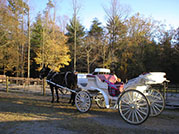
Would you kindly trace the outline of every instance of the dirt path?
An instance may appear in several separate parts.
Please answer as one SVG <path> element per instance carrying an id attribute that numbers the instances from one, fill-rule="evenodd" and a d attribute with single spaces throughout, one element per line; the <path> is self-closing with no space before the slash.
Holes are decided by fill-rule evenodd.
<path id="1" fill-rule="evenodd" d="M 89 112 L 84 114 L 78 112 L 75 106 L 71 106 L 65 98 L 60 100 L 60 103 L 56 103 L 52 104 L 50 102 L 51 96 L 41 96 L 36 94 L 18 93 L 6 93 L 0 90 L 0 134 L 62 134 L 95 134 L 120 134 L 118 133 L 127 134 L 125 133 L 132 134 L 149 134 L 153 133 L 160 134 L 166 133 L 171 134 L 179 134 L 179 127 L 178 129 L 179 121 L 179 110 L 165 110 L 162 114 L 157 117 L 150 117 L 147 121 L 142 124 L 137 126 L 128 124 L 123 120 L 121 118 L 116 110 L 100 109 L 94 104 Z"/>

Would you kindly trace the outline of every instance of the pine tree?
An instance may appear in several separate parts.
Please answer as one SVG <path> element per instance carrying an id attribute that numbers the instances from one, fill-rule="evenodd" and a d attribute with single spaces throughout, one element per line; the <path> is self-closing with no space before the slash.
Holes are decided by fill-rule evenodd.
<path id="1" fill-rule="evenodd" d="M 68 42 L 67 42 L 69 46 L 70 50 L 70 54 L 72 59 L 71 65 L 73 65 L 73 67 L 70 67 L 74 69 L 75 69 L 74 66 L 75 66 L 74 59 L 75 54 L 74 54 L 76 50 L 76 70 L 77 69 L 80 70 L 81 70 L 80 67 L 82 67 L 78 64 L 80 64 L 81 56 L 81 50 L 82 40 L 85 34 L 84 27 L 80 24 L 79 20 L 76 20 L 76 22 L 75 22 L 75 18 L 72 18 L 72 21 L 71 19 L 69 25 L 68 23 L 66 28 L 67 30 L 67 34 L 66 34 L 68 38 Z M 74 43 L 76 39 L 76 42 L 76 47 L 75 49 Z M 76 30 L 76 34 L 75 33 L 75 28 Z M 76 36 L 76 37 L 75 39 L 75 34 Z"/>

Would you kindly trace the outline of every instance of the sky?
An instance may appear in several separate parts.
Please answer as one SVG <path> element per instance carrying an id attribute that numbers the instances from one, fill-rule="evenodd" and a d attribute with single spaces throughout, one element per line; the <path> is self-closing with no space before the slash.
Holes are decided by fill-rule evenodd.
<path id="1" fill-rule="evenodd" d="M 130 8 L 130 14 L 128 15 L 133 15 L 138 12 L 146 18 L 151 17 L 155 20 L 156 20 L 160 21 L 168 26 L 168 27 L 171 26 L 175 29 L 179 27 L 179 0 L 120 0 L 121 4 L 126 6 L 126 7 Z M 110 0 L 77 0 L 80 4 L 80 10 L 78 14 L 79 19 L 82 25 L 87 29 L 89 29 L 91 25 L 94 18 L 96 18 L 105 26 L 107 19 L 106 12 L 105 14 L 104 7 L 109 9 L 110 4 Z M 72 18 L 73 11 L 72 10 L 72 0 L 56 0 L 57 4 L 57 12 L 56 16 L 68 16 L 68 18 Z M 31 9 L 31 18 L 33 21 L 39 11 L 42 13 L 45 8 L 48 1 L 49 0 L 28 0 L 31 2 L 29 2 Z"/>

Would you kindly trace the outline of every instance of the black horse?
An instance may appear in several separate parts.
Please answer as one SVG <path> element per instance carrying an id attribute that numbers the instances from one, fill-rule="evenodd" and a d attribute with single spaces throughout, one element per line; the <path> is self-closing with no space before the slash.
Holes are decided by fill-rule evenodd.
<path id="1" fill-rule="evenodd" d="M 56 72 L 52 71 L 49 67 L 44 65 L 40 72 L 40 76 L 39 74 L 40 79 L 44 79 L 42 78 L 46 77 L 46 79 L 56 84 L 58 84 L 64 87 L 66 87 L 70 89 L 76 89 L 77 87 L 77 75 L 75 73 L 71 72 L 67 71 L 69 72 Z M 54 89 L 55 87 L 56 95 L 56 100 L 57 98 L 56 102 L 59 102 L 59 97 L 58 90 L 60 90 L 60 88 L 49 82 L 47 82 L 50 86 L 51 91 L 52 95 L 52 101 L 51 101 L 53 104 L 54 100 Z M 77 95 L 73 92 L 72 91 L 71 97 L 69 103 L 72 103 L 73 106 L 75 103 L 75 95 Z"/>

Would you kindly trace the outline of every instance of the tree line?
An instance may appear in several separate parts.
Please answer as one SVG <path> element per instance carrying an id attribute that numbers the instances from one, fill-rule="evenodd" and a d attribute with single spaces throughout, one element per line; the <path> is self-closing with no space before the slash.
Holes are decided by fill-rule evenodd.
<path id="1" fill-rule="evenodd" d="M 21 0 L 0 0 L 0 70 L 1 74 L 3 74 L 26 77 L 38 77 L 39 70 L 43 65 L 47 65 L 53 70 L 58 71 L 66 69 L 81 72 L 86 72 L 90 73 L 97 67 L 109 68 L 123 80 L 130 79 L 144 72 L 158 71 L 167 73 L 167 77 L 171 82 L 175 83 L 179 82 L 178 76 L 179 72 L 179 28 L 175 29 L 171 28 L 167 30 L 165 25 L 149 17 L 148 18 L 143 16 L 139 13 L 130 16 L 128 8 L 120 4 L 118 0 L 111 0 L 110 4 L 106 7 L 103 7 L 107 17 L 106 25 L 104 26 L 96 17 L 92 21 L 88 31 L 80 22 L 80 17 L 79 13 L 81 9 L 78 0 L 72 0 L 73 17 L 67 22 L 64 17 L 57 20 L 56 11 L 56 2 L 49 0 L 43 13 L 38 13 L 34 21 L 30 22 L 29 16 L 30 8 L 27 1 Z"/>

